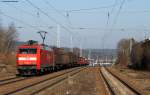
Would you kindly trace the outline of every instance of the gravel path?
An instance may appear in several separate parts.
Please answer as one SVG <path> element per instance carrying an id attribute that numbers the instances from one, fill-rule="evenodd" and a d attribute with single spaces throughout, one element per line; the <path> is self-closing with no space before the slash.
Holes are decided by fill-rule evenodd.
<path id="1" fill-rule="evenodd" d="M 44 91 L 44 92 L 37 94 L 40 95 L 108 95 L 108 94 L 103 81 L 101 79 L 99 69 L 98 67 L 88 67 L 88 68 L 84 70 L 80 73 L 76 75 L 71 77 L 72 76 L 68 76 L 68 80 L 67 78 L 66 80 L 55 87 L 51 89 L 51 88 Z"/>

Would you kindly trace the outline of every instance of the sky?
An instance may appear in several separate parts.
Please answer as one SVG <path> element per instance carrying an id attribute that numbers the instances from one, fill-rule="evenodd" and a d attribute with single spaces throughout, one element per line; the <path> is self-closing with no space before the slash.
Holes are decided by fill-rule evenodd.
<path id="1" fill-rule="evenodd" d="M 143 40 L 144 38 L 148 38 L 150 35 L 149 29 L 150 21 L 150 0 L 19 0 L 16 2 L 3 2 L 4 0 L 0 0 L 0 23 L 6 28 L 10 23 L 14 23 L 18 32 L 18 40 L 22 41 L 26 41 L 31 39 L 36 41 L 42 42 L 42 40 L 37 32 L 40 31 L 47 31 L 48 33 L 46 36 L 46 44 L 51 45 L 57 45 L 58 35 L 59 33 L 60 45 L 62 47 L 71 47 L 94 48 L 98 48 L 96 49 L 103 48 L 112 49 L 116 48 L 117 44 L 120 39 L 127 38 L 133 38 L 139 41 Z M 59 30 L 61 33 L 56 32 Z M 12 1 L 16 1 L 18 0 L 10 0 Z M 58 28 L 59 25 L 59 29 Z"/>

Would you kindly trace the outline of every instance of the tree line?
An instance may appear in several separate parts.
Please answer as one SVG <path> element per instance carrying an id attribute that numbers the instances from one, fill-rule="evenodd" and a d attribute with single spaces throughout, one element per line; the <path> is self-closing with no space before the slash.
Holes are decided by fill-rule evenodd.
<path id="1" fill-rule="evenodd" d="M 13 54 L 15 50 L 15 45 L 17 40 L 18 34 L 16 30 L 15 26 L 13 23 L 11 24 L 7 27 L 4 27 L 0 26 L 0 64 L 8 64 L 9 60 L 9 56 L 10 58 L 11 59 L 12 59 L 12 55 L 15 56 Z"/>
<path id="2" fill-rule="evenodd" d="M 141 42 L 136 41 L 133 39 L 123 39 L 119 41 L 117 48 L 117 59 L 116 63 L 121 66 L 128 67 L 135 69 L 141 69 L 146 70 L 144 69 L 150 70 L 150 39 L 146 39 L 143 41 L 139 41 Z"/>

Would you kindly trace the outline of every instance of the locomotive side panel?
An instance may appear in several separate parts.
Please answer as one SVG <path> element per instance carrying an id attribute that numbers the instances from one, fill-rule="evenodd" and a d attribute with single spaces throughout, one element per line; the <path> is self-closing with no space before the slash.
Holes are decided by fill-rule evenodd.
<path id="1" fill-rule="evenodd" d="M 40 61 L 41 59 L 40 64 L 41 68 L 52 66 L 53 66 L 53 57 L 52 52 L 44 50 L 40 50 Z"/>

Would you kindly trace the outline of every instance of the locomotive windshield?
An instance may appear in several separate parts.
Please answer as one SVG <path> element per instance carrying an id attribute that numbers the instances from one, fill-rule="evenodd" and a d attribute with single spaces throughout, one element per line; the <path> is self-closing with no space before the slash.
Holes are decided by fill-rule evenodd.
<path id="1" fill-rule="evenodd" d="M 22 54 L 36 54 L 37 53 L 37 49 L 35 48 L 21 48 L 20 50 L 19 48 L 19 53 Z"/>

